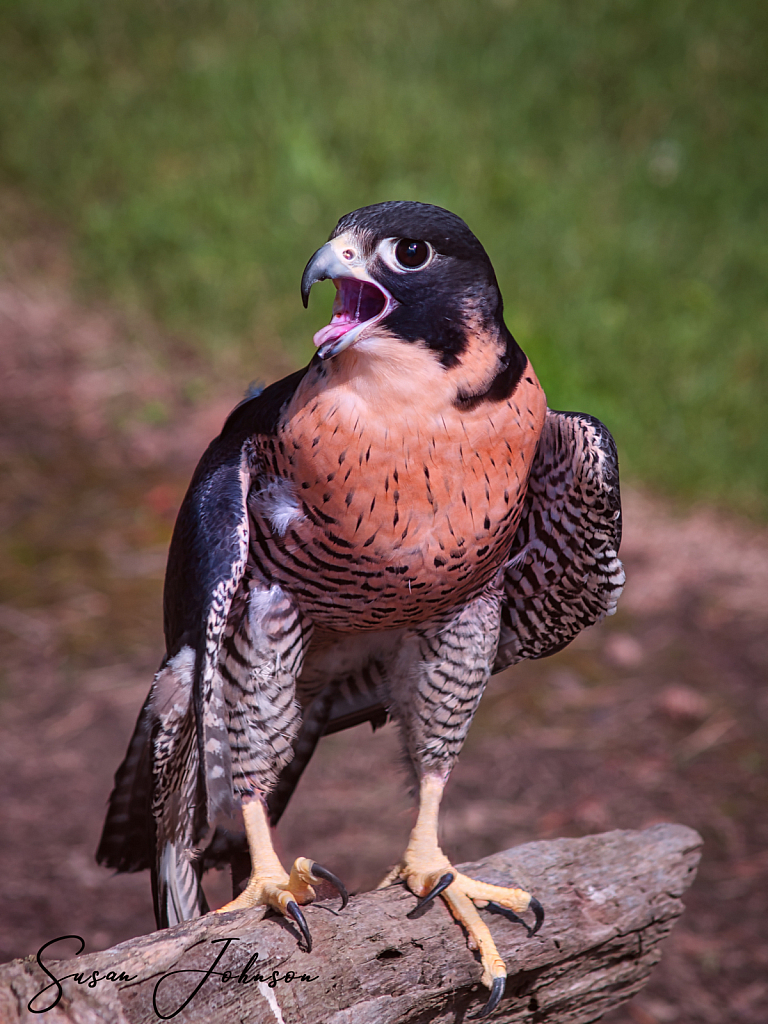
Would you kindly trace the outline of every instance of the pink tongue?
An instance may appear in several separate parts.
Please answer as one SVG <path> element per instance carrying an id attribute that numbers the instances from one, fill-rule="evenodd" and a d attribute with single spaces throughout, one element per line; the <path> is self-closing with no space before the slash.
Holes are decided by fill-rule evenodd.
<path id="1" fill-rule="evenodd" d="M 353 320 L 347 320 L 340 322 L 332 322 L 323 328 L 316 332 L 313 338 L 314 343 L 318 348 L 328 342 L 337 340 L 349 331 L 357 322 Z"/>

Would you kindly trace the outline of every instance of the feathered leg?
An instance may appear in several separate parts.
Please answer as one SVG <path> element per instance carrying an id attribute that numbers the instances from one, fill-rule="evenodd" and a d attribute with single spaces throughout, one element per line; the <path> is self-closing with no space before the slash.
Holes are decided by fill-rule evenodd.
<path id="1" fill-rule="evenodd" d="M 537 919 L 535 931 L 544 915 L 538 903 L 526 891 L 490 885 L 458 873 L 441 849 L 438 840 L 438 816 L 443 790 L 462 745 L 488 679 L 496 653 L 500 611 L 498 592 L 492 589 L 463 609 L 451 622 L 439 624 L 418 638 L 418 657 L 407 672 L 404 665 L 392 710 L 401 722 L 407 748 L 419 780 L 419 814 L 401 863 L 386 877 L 382 886 L 401 878 L 420 899 L 416 911 L 440 894 L 452 913 L 467 931 L 469 947 L 478 950 L 483 968 L 482 982 L 492 990 L 480 1017 L 488 1016 L 498 1004 L 504 992 L 506 969 L 489 930 L 475 910 L 492 902 L 517 914 L 533 908 Z M 403 658 L 414 655 L 405 648 Z"/>
<path id="2" fill-rule="evenodd" d="M 284 870 L 273 848 L 265 800 L 276 784 L 280 772 L 291 759 L 301 716 L 295 697 L 295 682 L 313 629 L 291 597 L 277 585 L 267 588 L 254 585 L 249 597 L 247 612 L 241 620 L 228 626 L 219 666 L 224 683 L 224 700 L 227 710 L 232 782 L 241 803 L 251 862 L 251 875 L 243 892 L 218 912 L 266 905 L 295 920 L 309 948 L 312 940 L 299 907 L 314 900 L 313 884 L 325 878 L 338 888 L 345 906 L 347 894 L 337 877 L 306 858 L 298 858 L 289 873 Z"/>

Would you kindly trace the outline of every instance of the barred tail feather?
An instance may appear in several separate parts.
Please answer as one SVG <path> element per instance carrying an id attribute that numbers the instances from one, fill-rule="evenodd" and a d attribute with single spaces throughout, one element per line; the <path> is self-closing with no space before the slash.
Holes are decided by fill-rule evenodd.
<path id="1" fill-rule="evenodd" d="M 152 814 L 155 830 L 155 861 L 153 865 L 153 892 L 158 926 L 163 927 L 199 916 L 207 907 L 200 883 L 201 869 L 195 842 L 194 808 L 199 802 L 197 789 L 199 761 L 195 716 L 192 694 L 196 656 L 192 648 L 185 646 L 170 660 L 156 678 L 151 691 L 153 772 Z"/>
<path id="2" fill-rule="evenodd" d="M 168 927 L 192 919 L 207 913 L 209 908 L 201 884 L 201 866 L 192 853 L 181 844 L 168 841 L 159 852 L 158 862 L 152 872 L 153 894 L 157 922 L 159 928 Z"/>
<path id="3" fill-rule="evenodd" d="M 148 697 L 141 711 L 125 758 L 115 774 L 115 784 L 109 800 L 109 806 L 96 857 L 98 863 L 121 872 L 134 872 L 150 868 L 153 860 L 153 844 L 151 814 L 152 790 L 152 769 L 150 697 Z"/>

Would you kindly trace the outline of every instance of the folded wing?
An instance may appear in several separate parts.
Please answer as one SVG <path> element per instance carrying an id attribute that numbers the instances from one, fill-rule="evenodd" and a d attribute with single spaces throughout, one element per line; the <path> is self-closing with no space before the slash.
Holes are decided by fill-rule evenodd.
<path id="1" fill-rule="evenodd" d="M 626 578 L 618 554 L 621 536 L 621 511 L 617 451 L 612 435 L 599 420 L 585 414 L 549 410 L 532 468 L 525 506 L 504 577 L 505 598 L 495 673 L 522 660 L 543 658 L 562 649 L 584 629 L 614 612 Z"/>

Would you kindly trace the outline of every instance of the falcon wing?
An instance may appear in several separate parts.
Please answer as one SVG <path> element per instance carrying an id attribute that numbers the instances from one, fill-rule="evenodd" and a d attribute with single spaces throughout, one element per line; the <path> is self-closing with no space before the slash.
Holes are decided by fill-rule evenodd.
<path id="1" fill-rule="evenodd" d="M 247 565 L 249 528 L 246 502 L 250 479 L 248 460 L 249 437 L 273 431 L 281 407 L 289 399 L 305 372 L 304 368 L 237 406 L 200 461 L 178 515 L 169 553 L 164 596 L 164 621 L 167 652 L 140 715 L 127 755 L 118 771 L 97 856 L 98 862 L 121 871 L 150 868 L 163 874 L 170 855 L 163 853 L 163 844 L 173 845 L 173 835 L 157 835 L 165 822 L 172 834 L 187 830 L 188 846 L 199 842 L 218 816 L 231 816 L 234 810 L 225 715 L 217 667 L 220 647 L 232 603 Z M 165 880 L 171 901 L 200 898 L 188 864 L 177 863 L 174 870 L 190 877 Z M 162 877 L 157 897 L 159 905 L 166 906 Z M 187 807 L 178 807 L 174 791 L 182 791 Z"/>
<path id="2" fill-rule="evenodd" d="M 617 453 L 613 438 L 603 423 L 587 414 L 548 411 L 531 472 L 525 505 L 504 577 L 504 597 L 499 647 L 494 672 L 525 659 L 538 659 L 555 653 L 571 642 L 581 630 L 614 613 L 626 577 L 618 553 L 621 537 L 621 512 Z"/>

